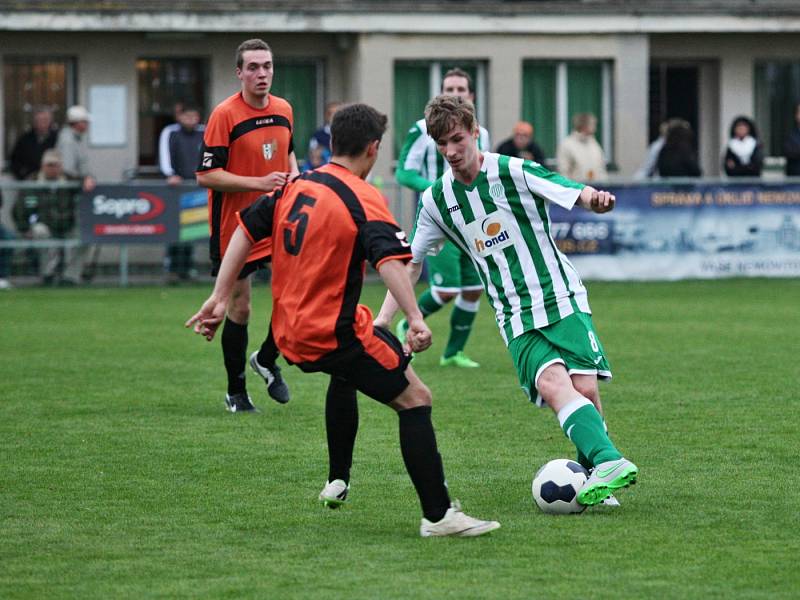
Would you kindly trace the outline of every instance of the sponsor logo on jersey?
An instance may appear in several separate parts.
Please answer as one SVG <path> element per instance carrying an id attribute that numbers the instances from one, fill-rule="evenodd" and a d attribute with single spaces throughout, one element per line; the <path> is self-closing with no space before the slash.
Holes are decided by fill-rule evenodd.
<path id="1" fill-rule="evenodd" d="M 474 222 L 465 227 L 466 232 L 473 241 L 474 252 L 480 256 L 485 257 L 504 248 L 513 244 L 512 233 L 499 211 L 488 215 L 479 221 Z"/>
<path id="2" fill-rule="evenodd" d="M 479 253 L 483 252 L 510 240 L 509 233 L 498 220 L 496 220 L 491 217 L 488 217 L 481 222 L 481 229 L 485 237 L 481 239 L 477 237 L 474 241 L 476 249 Z"/>
<path id="3" fill-rule="evenodd" d="M 210 168 L 212 166 L 213 154 L 209 152 L 204 152 L 203 155 L 202 162 L 202 166 L 206 168 Z"/>
<path id="4" fill-rule="evenodd" d="M 455 206 L 448 207 L 448 213 L 452 214 L 460 210 L 462 210 L 461 209 L 460 205 L 453 205 Z"/>

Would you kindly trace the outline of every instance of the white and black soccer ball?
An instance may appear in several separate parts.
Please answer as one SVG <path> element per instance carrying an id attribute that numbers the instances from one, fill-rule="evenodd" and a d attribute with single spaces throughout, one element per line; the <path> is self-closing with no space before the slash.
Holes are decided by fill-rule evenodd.
<path id="1" fill-rule="evenodd" d="M 577 502 L 577 495 L 589 477 L 589 472 L 581 465 L 573 460 L 563 459 L 556 459 L 550 461 L 540 468 L 534 477 L 532 484 L 532 492 L 534 500 L 542 511 L 553 514 L 581 513 L 586 507 Z"/>

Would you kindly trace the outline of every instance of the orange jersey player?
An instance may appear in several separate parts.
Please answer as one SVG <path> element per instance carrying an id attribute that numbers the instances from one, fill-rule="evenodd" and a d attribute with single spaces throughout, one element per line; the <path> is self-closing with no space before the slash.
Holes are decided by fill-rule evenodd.
<path id="1" fill-rule="evenodd" d="M 374 166 L 387 121 L 386 116 L 363 103 L 341 107 L 334 117 L 331 127 L 333 156 L 330 164 L 303 175 L 240 213 L 240 225 L 233 236 L 211 296 L 186 324 L 211 340 L 223 319 L 236 277 L 255 243 L 264 238 L 273 238 L 273 321 L 276 340 L 284 355 L 306 372 L 321 371 L 331 375 L 326 401 L 326 422 L 330 463 L 328 480 L 319 497 L 323 504 L 336 508 L 346 500 L 358 419 L 356 399 L 357 390 L 398 412 L 400 445 L 406 469 L 419 496 L 423 514 L 419 532 L 423 536 L 477 536 L 499 528 L 499 522 L 478 520 L 463 513 L 458 502 L 451 502 L 431 420 L 431 393 L 416 375 L 400 342 L 388 330 L 374 326 L 369 308 L 358 304 L 366 262 L 373 264 L 409 319 L 408 342 L 416 352 L 430 347 L 430 332 L 417 306 L 404 264 L 410 257 L 408 243 L 377 190 L 363 180 Z"/>
<path id="2" fill-rule="evenodd" d="M 237 224 L 236 213 L 251 204 L 262 192 L 269 192 L 284 185 L 288 179 L 299 174 L 292 141 L 293 121 L 292 109 L 288 101 L 270 94 L 274 71 L 272 51 L 262 39 L 252 39 L 242 43 L 236 51 L 236 73 L 241 83 L 241 90 L 218 105 L 211 114 L 205 130 L 201 160 L 197 172 L 198 183 L 209 190 L 210 255 L 212 266 L 212 275 L 216 276 Z M 271 252 L 270 240 L 264 240 L 261 244 L 254 246 L 236 281 L 221 341 L 228 382 L 225 404 L 230 412 L 248 412 L 256 410 L 246 390 L 245 369 L 247 353 L 251 290 L 250 274 L 267 265 Z M 259 351 L 251 353 L 250 366 L 265 380 L 269 395 L 281 404 L 289 401 L 289 391 L 275 362 L 279 355 L 270 330 Z"/>

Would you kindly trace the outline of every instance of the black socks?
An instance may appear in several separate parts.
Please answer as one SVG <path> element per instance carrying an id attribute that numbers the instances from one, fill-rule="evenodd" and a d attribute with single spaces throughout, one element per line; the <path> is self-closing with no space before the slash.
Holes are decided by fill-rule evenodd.
<path id="1" fill-rule="evenodd" d="M 272 329 L 271 321 L 268 330 L 268 335 L 261 347 L 258 353 L 257 358 L 259 365 L 266 367 L 272 367 L 275 363 L 279 355 L 279 352 L 274 339 Z"/>
<path id="2" fill-rule="evenodd" d="M 349 483 L 354 445 L 358 428 L 358 411 L 355 387 L 335 376 L 331 376 L 330 383 L 327 391 L 325 413 L 329 461 L 328 482 L 339 479 Z"/>
<path id="3" fill-rule="evenodd" d="M 431 420 L 431 406 L 420 406 L 398 412 L 401 451 L 407 471 L 417 491 L 425 518 L 432 522 L 441 520 L 450 506 L 450 500 L 446 485 L 441 458 L 437 447 L 434 429 Z"/>
<path id="4" fill-rule="evenodd" d="M 231 395 L 246 392 L 245 370 L 248 339 L 247 324 L 240 324 L 233 322 L 230 318 L 226 318 L 222 331 L 221 340 L 223 355 L 228 381 L 228 394 Z"/>

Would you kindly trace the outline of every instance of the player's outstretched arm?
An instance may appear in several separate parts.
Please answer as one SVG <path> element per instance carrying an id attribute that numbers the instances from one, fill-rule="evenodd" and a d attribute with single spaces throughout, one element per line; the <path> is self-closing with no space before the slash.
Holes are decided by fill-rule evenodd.
<path id="1" fill-rule="evenodd" d="M 390 311 L 393 317 L 398 304 L 406 316 L 409 326 L 407 341 L 413 352 L 420 352 L 430 347 L 432 340 L 430 331 L 423 319 L 422 314 L 417 305 L 413 286 L 410 278 L 411 270 L 406 268 L 400 260 L 389 260 L 380 265 L 379 272 L 389 291 L 384 304 L 387 308 L 387 315 L 391 307 L 391 303 L 394 303 L 395 309 Z M 375 322 L 379 322 L 380 316 L 384 314 L 383 306 Z"/>
<path id="2" fill-rule="evenodd" d="M 187 328 L 194 325 L 194 332 L 205 337 L 210 342 L 213 338 L 217 329 L 224 319 L 228 302 L 235 282 L 245 263 L 253 242 L 244 232 L 241 227 L 237 227 L 227 248 L 211 295 L 203 304 L 199 310 L 184 324 Z"/>
<path id="3" fill-rule="evenodd" d="M 198 185 L 221 192 L 270 192 L 286 183 L 290 173 L 276 171 L 263 176 L 255 177 L 238 175 L 221 169 L 197 173 Z"/>
<path id="4" fill-rule="evenodd" d="M 590 186 L 585 186 L 581 191 L 577 203 L 582 207 L 596 213 L 604 213 L 613 210 L 616 200 L 615 195 L 607 191 L 600 191 Z"/>
<path id="5" fill-rule="evenodd" d="M 390 329 L 392 321 L 395 315 L 400 308 L 391 291 L 387 291 L 387 293 L 378 315 L 374 321 L 374 325 Z M 422 263 L 416 263 L 412 261 L 406 264 L 406 271 L 412 288 L 418 282 L 422 269 Z"/>

